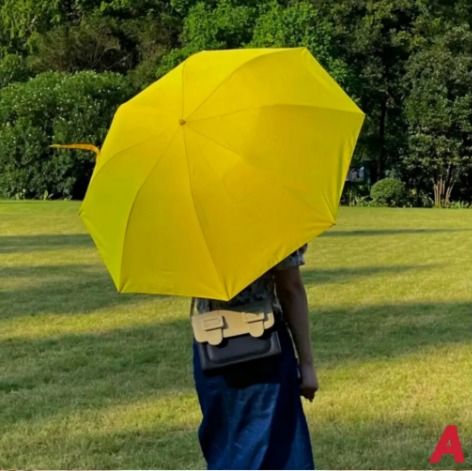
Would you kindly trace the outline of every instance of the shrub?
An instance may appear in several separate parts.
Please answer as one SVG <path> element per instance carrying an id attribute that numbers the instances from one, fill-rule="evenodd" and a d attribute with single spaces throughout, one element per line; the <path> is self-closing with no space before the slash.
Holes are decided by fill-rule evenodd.
<path id="1" fill-rule="evenodd" d="M 369 196 L 360 196 L 356 195 L 350 200 L 349 205 L 349 206 L 356 207 L 367 207 L 372 206 L 372 201 L 371 201 Z"/>
<path id="2" fill-rule="evenodd" d="M 94 165 L 94 157 L 84 151 L 52 150 L 48 146 L 52 143 L 88 142 L 98 144 L 103 140 L 117 106 L 131 96 L 133 91 L 126 78 L 118 74 L 108 73 L 82 72 L 75 74 L 48 72 L 39 75 L 25 83 L 12 84 L 0 90 L 0 194 L 5 197 L 28 198 L 44 198 L 44 194 L 56 198 L 82 198 Z"/>
<path id="3" fill-rule="evenodd" d="M 426 192 L 421 189 L 413 188 L 409 188 L 407 192 L 406 199 L 408 207 L 419 207 L 430 208 L 434 206 L 434 201 L 432 197 Z"/>
<path id="4" fill-rule="evenodd" d="M 386 178 L 376 182 L 371 189 L 371 197 L 374 205 L 383 206 L 389 206 L 393 207 L 397 206 L 401 206 L 405 203 L 406 193 L 405 184 L 400 180 L 393 178 Z"/>
<path id="5" fill-rule="evenodd" d="M 459 201 L 450 202 L 448 206 L 446 207 L 453 209 L 465 209 L 472 208 L 472 204 L 464 201 Z"/>
<path id="6" fill-rule="evenodd" d="M 350 206 L 368 205 L 370 198 L 369 193 L 370 193 L 368 184 L 363 182 L 361 183 L 353 183 L 347 181 L 344 186 L 343 191 L 341 198 L 340 204 Z"/>
<path id="7" fill-rule="evenodd" d="M 25 60 L 19 55 L 15 54 L 7 54 L 0 58 L 0 88 L 2 88 L 9 84 L 13 82 L 22 81 L 26 80 L 30 74 Z"/>

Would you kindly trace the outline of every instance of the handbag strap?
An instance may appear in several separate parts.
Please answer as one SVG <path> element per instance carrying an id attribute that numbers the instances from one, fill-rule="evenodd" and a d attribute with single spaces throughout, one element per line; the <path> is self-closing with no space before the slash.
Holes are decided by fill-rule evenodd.
<path id="1" fill-rule="evenodd" d="M 195 303 L 195 298 L 193 297 L 192 296 L 191 301 L 190 308 L 189 317 L 192 317 L 194 311 Z"/>
<path id="2" fill-rule="evenodd" d="M 274 302 L 274 297 L 273 293 L 270 293 L 270 300 L 269 300 L 271 311 L 275 313 L 273 314 L 276 316 L 276 320 L 281 314 L 281 312 L 279 313 L 275 310 L 273 310 Z M 189 312 L 189 317 L 191 318 L 194 314 L 196 303 L 196 298 L 192 297 L 191 300 Z M 214 306 L 213 307 L 210 299 L 210 312 Z"/>

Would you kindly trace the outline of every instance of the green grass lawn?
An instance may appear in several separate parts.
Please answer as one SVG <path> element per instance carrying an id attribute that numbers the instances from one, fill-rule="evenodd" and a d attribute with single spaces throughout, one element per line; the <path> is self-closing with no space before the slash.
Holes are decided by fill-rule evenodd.
<path id="1" fill-rule="evenodd" d="M 191 332 L 187 317 L 189 300 L 170 297 L 118 295 L 78 217 L 79 202 L 0 202 L 0 468 L 127 468 L 204 468 L 196 437 L 200 413 L 193 387 L 191 360 Z M 458 467 L 447 457 L 436 468 L 472 468 L 472 210 L 341 208 L 337 226 L 310 245 L 303 270 L 311 312 L 312 334 L 321 388 L 314 403 L 305 403 L 318 468 L 376 469 L 431 468 L 427 461 L 445 425 L 457 424 L 467 463 Z"/>

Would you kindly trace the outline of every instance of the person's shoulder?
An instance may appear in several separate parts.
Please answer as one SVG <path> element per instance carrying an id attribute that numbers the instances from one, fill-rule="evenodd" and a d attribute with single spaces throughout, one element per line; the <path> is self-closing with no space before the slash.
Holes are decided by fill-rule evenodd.
<path id="1" fill-rule="evenodd" d="M 285 270 L 289 268 L 300 266 L 305 264 L 304 255 L 307 249 L 308 244 L 304 244 L 304 245 L 293 252 L 280 262 L 272 268 L 276 271 Z"/>

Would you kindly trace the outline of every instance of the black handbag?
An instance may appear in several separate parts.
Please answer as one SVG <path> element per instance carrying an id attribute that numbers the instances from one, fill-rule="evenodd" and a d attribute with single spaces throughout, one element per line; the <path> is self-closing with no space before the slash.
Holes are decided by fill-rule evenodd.
<path id="1" fill-rule="evenodd" d="M 216 309 L 206 313 L 198 314 L 193 314 L 195 301 L 192 297 L 190 312 L 193 331 L 201 366 L 203 371 L 210 371 L 241 363 L 275 356 L 281 353 L 281 347 L 278 330 L 280 323 L 280 313 L 274 313 L 270 302 L 252 304 L 229 310 Z"/>

